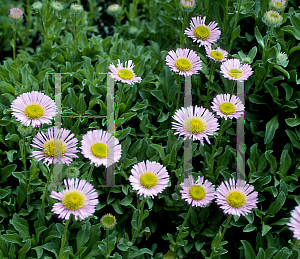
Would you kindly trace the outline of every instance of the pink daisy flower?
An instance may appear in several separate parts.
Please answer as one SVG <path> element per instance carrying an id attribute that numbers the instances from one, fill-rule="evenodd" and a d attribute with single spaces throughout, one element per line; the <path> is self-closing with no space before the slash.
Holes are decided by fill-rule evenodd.
<path id="1" fill-rule="evenodd" d="M 151 162 L 147 160 L 145 165 L 144 161 L 134 165 L 131 171 L 132 175 L 128 178 L 134 190 L 138 190 L 138 194 L 145 196 L 143 197 L 151 196 L 152 199 L 164 190 L 168 186 L 169 178 L 169 174 L 164 166 L 156 162 Z"/>
<path id="2" fill-rule="evenodd" d="M 244 216 L 251 212 L 252 209 L 257 208 L 256 204 L 258 201 L 258 192 L 254 191 L 254 187 L 246 183 L 246 181 L 239 179 L 236 181 L 233 177 L 228 181 L 222 182 L 216 191 L 216 203 L 221 206 L 225 213 L 239 216 L 242 215 Z"/>
<path id="3" fill-rule="evenodd" d="M 49 124 L 53 123 L 51 121 L 56 114 L 57 108 L 54 101 L 43 93 L 35 91 L 31 91 L 33 92 L 24 93 L 19 96 L 13 101 L 11 105 L 12 115 L 15 116 L 17 121 L 19 121 L 27 127 L 31 124 L 32 127 L 37 127 L 44 123 Z"/>
<path id="4" fill-rule="evenodd" d="M 177 48 L 176 53 L 172 50 L 167 54 L 170 54 L 166 56 L 166 64 L 170 67 L 173 72 L 179 73 L 179 75 L 189 76 L 190 75 L 195 74 L 199 74 L 197 71 L 202 69 L 201 59 L 196 54 L 193 50 Z"/>
<path id="5" fill-rule="evenodd" d="M 192 204 L 192 206 L 199 206 L 204 207 L 210 203 L 215 197 L 215 192 L 214 185 L 212 185 L 212 183 L 207 180 L 206 179 L 204 183 L 204 177 L 202 176 L 203 177 L 198 176 L 198 178 L 196 182 L 194 182 L 193 176 L 189 174 L 189 177 L 185 179 L 183 183 L 179 184 L 183 189 L 184 190 L 180 190 L 181 196 L 182 194 L 182 199 L 184 199 L 189 203 L 187 204 Z"/>
<path id="6" fill-rule="evenodd" d="M 123 67 L 123 63 L 120 63 L 120 61 L 118 58 L 118 64 L 116 68 L 114 64 L 112 64 L 108 67 L 111 71 L 112 72 L 108 72 L 111 76 L 114 79 L 123 83 L 126 83 L 130 85 L 135 83 L 137 82 L 141 82 L 142 80 L 142 78 L 140 77 L 136 77 L 134 72 L 133 71 L 133 66 L 134 68 L 133 61 L 131 60 L 128 61 L 128 67 L 127 64 L 127 60 L 125 63 L 125 67 Z"/>
<path id="7" fill-rule="evenodd" d="M 22 18 L 23 14 L 23 11 L 21 9 L 17 8 L 14 8 L 10 9 L 10 17 L 13 19 L 17 19 L 17 20 L 21 18 Z"/>
<path id="8" fill-rule="evenodd" d="M 239 59 L 229 59 L 221 64 L 220 71 L 226 79 L 227 78 L 233 80 L 242 82 L 248 79 L 253 73 L 251 66 L 248 64 L 243 64 L 242 66 Z"/>
<path id="9" fill-rule="evenodd" d="M 220 94 L 215 97 L 212 102 L 212 107 L 211 105 L 212 110 L 216 112 L 219 117 L 227 119 L 227 118 L 232 119 L 241 117 L 244 113 L 244 106 L 240 100 L 239 98 L 234 95 L 231 96 L 231 99 L 229 93 L 225 94 Z"/>
<path id="10" fill-rule="evenodd" d="M 201 42 L 199 46 L 206 45 L 210 45 L 214 43 L 219 39 L 221 32 L 218 27 L 216 29 L 217 23 L 215 22 L 210 22 L 208 26 L 205 25 L 205 23 L 206 15 L 202 20 L 200 16 L 196 17 L 192 17 L 192 21 L 190 23 L 190 28 L 187 28 L 184 33 L 189 37 L 193 39 L 193 42 L 197 41 L 197 43 Z"/>
<path id="11" fill-rule="evenodd" d="M 33 151 L 31 156 L 37 161 L 44 159 L 45 164 L 48 160 L 48 165 L 54 163 L 61 163 L 69 165 L 72 160 L 70 157 L 76 158 L 78 156 L 74 154 L 78 151 L 76 146 L 78 141 L 77 138 L 72 138 L 75 136 L 73 133 L 70 135 L 68 134 L 72 131 L 65 129 L 59 129 L 55 125 L 55 127 L 48 128 L 47 132 L 44 135 L 44 132 L 38 132 L 36 136 L 32 142 L 36 144 L 31 144 L 31 146 L 41 149 L 43 151 Z"/>
<path id="12" fill-rule="evenodd" d="M 174 135 L 179 134 L 179 137 L 184 134 L 184 140 L 187 138 L 193 138 L 193 140 L 199 140 L 204 147 L 204 142 L 203 137 L 210 144 L 208 137 L 208 135 L 214 135 L 219 128 L 218 120 L 214 116 L 210 111 L 202 107 L 195 107 L 195 112 L 193 112 L 193 106 L 188 106 L 190 107 L 178 109 L 172 117 L 179 123 L 174 122 L 170 122 L 173 124 L 172 130 L 173 129 L 177 130 Z"/>
<path id="13" fill-rule="evenodd" d="M 95 163 L 96 166 L 100 166 L 102 164 L 107 167 L 119 161 L 121 157 L 121 145 L 119 145 L 119 140 L 109 133 L 105 131 L 99 130 L 94 130 L 92 131 L 88 131 L 83 137 L 81 144 L 82 154 L 87 158 L 91 160 L 90 164 Z"/>
<path id="14" fill-rule="evenodd" d="M 286 224 L 288 225 L 290 230 L 293 231 L 293 237 L 299 240 L 300 238 L 300 206 L 298 206 L 297 205 L 291 214 L 290 222 Z"/>
<path id="15" fill-rule="evenodd" d="M 226 60 L 228 55 L 228 52 L 224 50 L 219 47 L 217 49 L 213 50 L 211 49 L 211 45 L 207 45 L 206 47 L 205 45 L 206 52 L 208 57 L 215 61 L 222 62 Z"/>
<path id="16" fill-rule="evenodd" d="M 90 183 L 86 182 L 83 178 L 82 180 L 72 178 L 68 180 L 68 185 L 66 179 L 64 179 L 64 183 L 66 187 L 66 189 L 58 193 L 52 190 L 50 197 L 63 202 L 59 203 L 55 203 L 53 206 L 51 211 L 56 214 L 59 214 L 58 218 L 62 218 L 68 220 L 71 213 L 75 216 L 75 220 L 78 220 L 78 217 L 83 220 L 88 217 L 92 215 L 95 211 L 98 203 L 98 194 Z"/>

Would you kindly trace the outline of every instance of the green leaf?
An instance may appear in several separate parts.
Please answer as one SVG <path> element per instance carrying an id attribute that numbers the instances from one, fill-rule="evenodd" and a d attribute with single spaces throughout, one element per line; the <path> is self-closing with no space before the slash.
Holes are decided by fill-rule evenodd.
<path id="1" fill-rule="evenodd" d="M 266 131 L 265 134 L 264 143 L 265 145 L 271 142 L 274 136 L 276 131 L 279 127 L 278 119 L 278 115 L 277 114 L 267 123 L 266 127 Z"/>
<path id="2" fill-rule="evenodd" d="M 255 259 L 256 256 L 254 251 L 251 245 L 248 241 L 244 240 L 241 240 L 242 243 L 244 247 L 245 251 L 245 259 Z"/>
<path id="3" fill-rule="evenodd" d="M 285 202 L 286 198 L 286 197 L 283 191 L 281 191 L 274 202 L 272 202 L 269 208 L 269 213 L 275 215 L 282 207 Z"/>
<path id="4" fill-rule="evenodd" d="M 133 199 L 132 195 L 127 195 L 125 198 L 120 201 L 120 204 L 124 206 L 128 206 L 130 203 L 131 205 L 131 203 Z"/>
<path id="5" fill-rule="evenodd" d="M 15 88 L 9 83 L 3 81 L 1 82 L 0 83 L 0 89 L 4 89 L 14 94 L 12 95 L 15 95 Z M 2 90 L 2 92 L 6 93 L 5 92 L 5 91 Z"/>
<path id="6" fill-rule="evenodd" d="M 129 258 L 137 258 L 137 257 L 142 255 L 147 254 L 153 255 L 153 253 L 150 249 L 146 248 L 141 248 L 143 249 L 140 249 L 136 252 L 133 254 L 129 255 Z"/>
<path id="7" fill-rule="evenodd" d="M 27 240 L 26 242 L 20 250 L 19 249 L 18 259 L 24 259 L 26 258 L 26 254 L 29 250 L 31 247 L 31 240 Z"/>
<path id="8" fill-rule="evenodd" d="M 252 224 L 248 224 L 244 227 L 243 232 L 251 232 L 255 230 L 257 228 Z"/>
<path id="9" fill-rule="evenodd" d="M 118 198 L 115 202 L 114 200 L 114 203 L 111 204 L 116 212 L 119 214 L 123 214 L 123 212 L 120 205 L 120 201 Z"/>
<path id="10" fill-rule="evenodd" d="M 290 168 L 292 163 L 291 158 L 288 153 L 288 150 L 284 149 L 286 150 L 283 150 L 282 155 L 281 153 L 280 164 L 279 170 L 282 174 L 282 175 L 286 176 L 286 172 L 287 173 L 289 168 Z"/>
<path id="11" fill-rule="evenodd" d="M 271 227 L 267 225 L 263 222 L 262 229 L 262 236 L 265 236 L 272 227 Z"/>
<path id="12" fill-rule="evenodd" d="M 7 181 L 7 179 L 17 167 L 18 166 L 14 164 L 10 164 L 12 165 L 9 165 L 3 168 L 0 168 L 0 173 L 1 179 L 0 183 L 3 183 Z"/>
<path id="13" fill-rule="evenodd" d="M 286 75 L 287 79 L 291 79 L 290 78 L 289 72 L 279 65 L 277 65 L 273 66 L 284 74 Z"/>
<path id="14" fill-rule="evenodd" d="M 161 145 L 155 144 L 150 144 L 150 147 L 154 148 L 157 152 L 158 151 L 160 158 L 163 159 L 165 158 L 165 153 L 164 149 Z"/>
<path id="15" fill-rule="evenodd" d="M 23 246 L 22 240 L 21 240 L 20 236 L 16 233 L 13 234 L 3 234 L 2 233 L 1 238 L 4 240 L 10 243 L 15 243 L 19 245 L 19 246 Z"/>
<path id="16" fill-rule="evenodd" d="M 290 139 L 293 146 L 299 149 L 300 149 L 300 140 L 295 133 L 289 130 L 285 130 L 286 133 Z"/>
<path id="17" fill-rule="evenodd" d="M 300 40 L 300 31 L 298 30 L 293 26 L 288 25 L 288 26 L 281 27 L 281 30 L 288 33 L 292 35 L 298 40 Z M 290 17 L 292 17 L 291 15 Z"/>
<path id="18" fill-rule="evenodd" d="M 159 123 L 166 121 L 169 117 L 169 112 L 166 114 L 161 111 L 160 112 L 160 113 L 157 119 L 157 122 L 161 122 Z"/>
<path id="19" fill-rule="evenodd" d="M 262 48 L 264 48 L 264 42 L 261 34 L 259 30 L 258 29 L 257 25 L 255 28 L 255 34 L 254 32 L 255 36 L 255 37 L 257 41 Z"/>
<path id="20" fill-rule="evenodd" d="M 84 247 L 84 246 L 88 241 L 90 237 L 90 231 L 91 225 L 89 221 L 87 221 L 83 226 L 82 224 L 80 231 L 77 233 L 76 238 L 76 245 L 77 243 L 76 251 Z"/>
<path id="21" fill-rule="evenodd" d="M 295 118 L 291 118 L 285 119 L 286 122 L 288 126 L 293 127 L 298 126 L 300 123 L 300 116 L 299 118 L 297 114 L 294 114 Z"/>
<path id="22" fill-rule="evenodd" d="M 241 29 L 239 24 L 232 32 L 231 37 L 231 41 L 233 41 L 238 37 L 239 37 Z"/>
<path id="23" fill-rule="evenodd" d="M 77 110 L 79 113 L 79 114 L 83 115 L 87 109 L 87 106 L 85 101 L 84 98 L 87 95 L 83 93 L 80 93 L 79 98 L 79 100 L 76 106 L 77 106 Z"/>
<path id="24" fill-rule="evenodd" d="M 12 218 L 11 223 L 14 227 L 19 233 L 21 238 L 24 240 L 28 239 L 30 238 L 28 222 L 24 219 L 20 218 L 18 214 L 15 213 Z"/>

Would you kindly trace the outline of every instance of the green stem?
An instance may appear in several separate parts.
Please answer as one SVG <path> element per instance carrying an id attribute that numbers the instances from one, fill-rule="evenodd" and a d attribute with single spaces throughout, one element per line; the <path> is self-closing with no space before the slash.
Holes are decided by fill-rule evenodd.
<path id="1" fill-rule="evenodd" d="M 209 103 L 209 91 L 212 78 L 213 72 L 214 74 L 215 66 L 215 62 L 213 62 L 210 73 L 209 78 L 207 90 L 207 98 L 206 105 L 208 109 Z M 212 62 L 211 59 L 210 62 Z"/>
<path id="2" fill-rule="evenodd" d="M 178 88 L 179 86 L 178 91 L 177 102 L 176 107 L 176 111 L 178 109 L 179 105 L 180 98 L 181 86 L 181 77 L 182 76 L 178 75 L 179 76 L 178 83 Z"/>
<path id="3" fill-rule="evenodd" d="M 109 248 L 109 239 L 108 241 L 109 237 L 109 229 L 106 229 L 106 237 L 107 241 L 106 239 L 107 243 L 106 241 L 107 249 L 107 253 L 105 257 L 108 258 L 110 257 Z"/>
<path id="4" fill-rule="evenodd" d="M 208 0 L 205 0 L 205 12 L 208 17 Z"/>
<path id="5" fill-rule="evenodd" d="M 61 258 L 62 251 L 65 244 L 67 232 L 68 226 L 70 222 L 71 218 L 71 214 L 65 225 L 64 232 L 63 237 L 62 235 L 61 246 L 58 258 L 59 259 Z"/>
<path id="6" fill-rule="evenodd" d="M 211 173 L 213 166 L 214 159 L 212 158 L 214 158 L 214 154 L 216 150 L 217 146 L 218 143 L 221 138 L 223 132 L 222 131 L 225 123 L 225 119 L 223 119 L 219 130 L 218 136 L 217 138 L 214 146 L 213 149 L 209 162 L 210 167 L 209 169 L 209 173 Z"/>
<path id="7" fill-rule="evenodd" d="M 237 25 L 240 11 L 241 5 L 241 0 L 239 0 L 238 7 L 238 11 L 235 22 L 234 26 L 232 30 L 233 31 L 234 31 Z M 229 54 L 232 46 L 233 41 L 231 39 L 230 41 L 230 45 L 228 51 Z"/>
<path id="8" fill-rule="evenodd" d="M 298 247 L 300 243 L 300 240 L 298 238 L 295 244 L 295 247 Z"/>
<path id="9" fill-rule="evenodd" d="M 228 0 L 226 0 L 226 3 L 224 13 L 224 21 L 223 32 L 225 36 L 226 34 L 227 27 L 228 17 Z"/>
<path id="10" fill-rule="evenodd" d="M 178 241 L 182 238 L 179 238 L 182 232 L 187 221 L 192 210 L 192 203 L 189 208 L 188 212 L 182 225 L 179 233 L 176 238 L 175 249 L 174 247 L 175 254 L 177 251 L 177 245 Z"/>
<path id="11" fill-rule="evenodd" d="M 264 44 L 262 59 L 263 63 L 265 63 L 265 54 L 267 50 L 266 51 L 269 39 L 270 29 L 269 27 L 267 34 L 265 45 Z"/>
<path id="12" fill-rule="evenodd" d="M 50 180 L 53 170 L 53 163 L 52 163 L 50 168 L 49 171 L 49 172 L 46 185 L 45 191 L 42 202 L 42 208 L 45 215 L 45 200 L 48 193 L 48 189 Z"/>
<path id="13" fill-rule="evenodd" d="M 115 121 L 115 125 L 116 125 L 115 127 L 117 128 L 117 122 L 119 113 L 119 109 L 121 104 L 123 92 L 123 85 L 122 83 L 119 91 L 120 92 L 118 100 L 118 104 L 116 108 Z"/>
<path id="14" fill-rule="evenodd" d="M 211 259 L 212 259 L 214 254 L 219 248 L 219 246 L 223 238 L 227 228 L 232 217 L 232 214 L 230 214 L 228 218 L 225 226 L 222 233 L 220 238 L 219 239 L 217 244 L 215 248 L 212 252 L 210 257 L 208 258 Z"/>
<path id="15" fill-rule="evenodd" d="M 17 29 L 15 25 L 14 34 L 14 41 L 13 56 L 15 62 L 16 60 L 16 31 Z"/>
<path id="16" fill-rule="evenodd" d="M 76 21 L 77 23 L 76 18 L 76 13 L 75 11 L 74 18 L 75 16 L 74 21 L 74 34 L 77 46 L 78 46 L 77 30 Z"/>
<path id="17" fill-rule="evenodd" d="M 95 166 L 94 162 L 91 167 L 88 175 L 87 182 L 89 182 L 92 174 L 92 172 Z"/>
<path id="18" fill-rule="evenodd" d="M 24 148 L 23 153 L 23 157 L 22 161 L 23 160 L 25 175 L 26 193 L 27 191 L 27 203 L 29 206 L 30 202 L 30 187 L 28 182 L 28 178 L 26 164 L 26 155 L 25 151 L 26 153 L 25 140 L 25 136 L 23 136 L 23 142 Z"/>

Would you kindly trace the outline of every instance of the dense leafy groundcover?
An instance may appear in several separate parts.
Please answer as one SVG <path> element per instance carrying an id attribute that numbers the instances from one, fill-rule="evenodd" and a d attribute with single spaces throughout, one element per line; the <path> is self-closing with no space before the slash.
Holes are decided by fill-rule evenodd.
<path id="1" fill-rule="evenodd" d="M 268 23 L 263 16 L 270 9 L 268 1 L 237 0 L 196 1 L 194 8 L 184 8 L 178 0 L 144 0 L 122 1 L 119 6 L 109 7 L 110 3 L 93 0 L 81 2 L 83 10 L 75 10 L 69 7 L 75 1 L 62 1 L 62 8 L 55 2 L 44 1 L 40 7 L 33 1 L 5 1 L 0 7 L 1 30 L 0 37 L 1 50 L 0 81 L 1 96 L 0 111 L 0 232 L 0 258 L 84 258 L 210 258 L 227 258 L 265 259 L 272 258 L 299 258 L 300 248 L 287 224 L 295 207 L 300 204 L 299 186 L 300 166 L 300 94 L 298 73 L 300 62 L 300 11 L 297 0 L 287 1 L 281 12 L 282 20 L 276 27 Z M 206 17 L 205 25 L 214 20 L 222 33 L 213 47 L 219 46 L 229 53 L 228 58 L 238 58 L 242 64 L 250 64 L 254 73 L 243 82 L 245 87 L 245 118 L 246 182 L 252 185 L 258 194 L 257 207 L 245 216 L 233 216 L 230 222 L 221 207 L 213 202 L 204 207 L 190 206 L 181 196 L 184 164 L 184 141 L 172 127 L 176 110 L 184 105 L 184 77 L 172 72 L 166 62 L 166 56 L 171 49 L 186 48 L 193 50 L 202 59 L 202 69 L 192 76 L 192 104 L 211 110 L 210 103 L 217 94 L 236 93 L 236 81 L 224 77 L 220 72 L 220 62 L 211 61 L 204 48 L 183 33 L 195 16 Z M 115 100 L 116 106 L 115 135 L 122 147 L 121 159 L 115 163 L 115 182 L 122 187 L 98 187 L 106 184 L 106 167 L 102 165 L 93 167 L 90 160 L 78 151 L 71 164 L 62 166 L 63 178 L 77 177 L 89 181 L 98 194 L 98 203 L 94 213 L 83 220 L 64 220 L 50 210 L 58 200 L 49 197 L 51 191 L 61 192 L 66 187 L 53 184 L 54 178 L 49 175 L 53 168 L 31 156 L 37 149 L 31 146 L 37 133 L 54 126 L 54 121 L 32 129 L 27 135 L 11 112 L 11 104 L 21 94 L 33 91 L 41 92 L 54 100 L 55 78 L 50 72 L 62 73 L 61 84 L 62 115 L 107 115 L 107 74 L 110 64 L 117 64 L 119 58 L 120 62 L 133 61 L 135 75 L 143 80 L 131 85 L 115 81 Z M 193 179 L 203 176 L 218 188 L 222 182 L 236 177 L 236 119 L 226 119 L 222 133 L 218 132 L 209 137 L 211 144 L 193 140 Z M 134 165 L 147 160 L 157 162 L 165 167 L 170 177 L 169 185 L 154 198 L 141 198 L 133 188 L 129 179 Z M 80 143 L 87 131 L 101 129 L 106 131 L 107 119 L 81 117 L 77 118 L 62 118 L 62 128 L 70 130 Z M 9 17 L 11 8 L 20 8 L 24 13 L 20 21 Z M 105 224 L 102 217 L 108 213 L 112 215 Z M 116 225 L 109 229 L 109 224 L 116 221 Z"/>

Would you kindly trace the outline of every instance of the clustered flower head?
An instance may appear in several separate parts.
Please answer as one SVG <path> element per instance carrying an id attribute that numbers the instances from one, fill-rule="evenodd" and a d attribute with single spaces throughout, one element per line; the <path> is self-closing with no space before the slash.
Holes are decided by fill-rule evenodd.
<path id="1" fill-rule="evenodd" d="M 193 39 L 193 43 L 194 42 L 200 43 L 200 47 L 203 45 L 210 45 L 216 42 L 219 38 L 221 34 L 221 32 L 217 26 L 217 23 L 213 21 L 214 22 L 210 22 L 208 26 L 205 23 L 206 15 L 203 19 L 200 17 L 192 17 L 192 21 L 190 23 L 190 28 L 187 28 L 184 33 L 189 37 Z"/>
<path id="2" fill-rule="evenodd" d="M 287 54 L 283 52 L 282 54 L 282 52 L 278 52 L 276 58 L 276 62 L 277 64 L 282 66 L 285 67 L 287 66 L 289 62 Z"/>
<path id="3" fill-rule="evenodd" d="M 71 4 L 70 8 L 72 11 L 80 13 L 81 12 L 84 10 L 82 5 L 77 3 L 72 3 L 74 4 Z"/>
<path id="4" fill-rule="evenodd" d="M 170 67 L 173 72 L 178 73 L 181 75 L 188 76 L 194 74 L 199 74 L 198 70 L 202 70 L 202 62 L 200 58 L 196 54 L 193 50 L 190 50 L 186 48 L 184 49 L 179 48 L 176 50 L 176 54 L 172 49 L 168 54 L 170 54 L 166 56 L 166 64 Z"/>
<path id="5" fill-rule="evenodd" d="M 221 62 L 225 61 L 228 55 L 228 52 L 224 50 L 219 47 L 217 47 L 217 49 L 212 50 L 211 45 L 207 45 L 206 47 L 205 45 L 206 52 L 208 57 L 215 61 L 215 62 L 218 61 L 216 62 Z"/>
<path id="6" fill-rule="evenodd" d="M 58 1 L 53 1 L 51 4 L 52 8 L 58 11 L 61 11 L 63 9 L 63 5 Z"/>
<path id="7" fill-rule="evenodd" d="M 106 229 L 112 229 L 116 224 L 116 220 L 115 216 L 114 216 L 110 213 L 103 215 L 100 221 L 102 226 Z"/>
<path id="8" fill-rule="evenodd" d="M 269 27 L 274 27 L 272 28 L 278 27 L 280 26 L 283 18 L 278 12 L 272 10 L 268 10 L 264 15 L 262 21 Z"/>
<path id="9" fill-rule="evenodd" d="M 41 1 L 37 1 L 32 4 L 32 8 L 36 10 L 37 11 L 42 9 L 43 5 Z"/>
<path id="10" fill-rule="evenodd" d="M 142 78 L 140 77 L 136 77 L 134 72 L 133 69 L 134 65 L 132 60 L 129 60 L 128 63 L 128 67 L 127 64 L 127 60 L 125 63 L 125 67 L 123 67 L 123 62 L 122 64 L 118 58 L 118 63 L 117 67 L 113 64 L 110 65 L 109 68 L 111 71 L 112 72 L 108 72 L 112 78 L 123 83 L 126 83 L 130 85 L 135 83 L 137 82 L 141 82 L 142 80 Z"/>
<path id="11" fill-rule="evenodd" d="M 75 215 L 75 220 L 78 220 L 78 217 L 83 220 L 94 213 L 96 209 L 96 205 L 98 204 L 98 195 L 96 191 L 91 184 L 87 182 L 83 179 L 81 180 L 72 178 L 67 180 L 64 178 L 64 182 L 66 189 L 58 193 L 53 190 L 49 196 L 62 202 L 60 203 L 55 203 L 52 208 L 52 212 L 59 215 L 58 218 L 62 218 L 68 220 L 71 214 Z"/>
<path id="12" fill-rule="evenodd" d="M 281 11 L 284 9 L 286 2 L 285 0 L 271 0 L 269 4 L 270 9 L 280 12 Z"/>
<path id="13" fill-rule="evenodd" d="M 10 17 L 13 19 L 17 20 L 21 19 L 23 15 L 23 11 L 21 9 L 17 8 L 14 8 L 10 9 Z"/>

